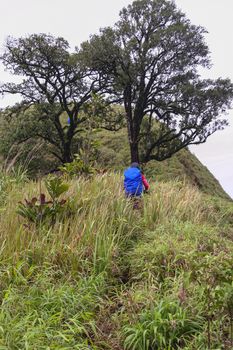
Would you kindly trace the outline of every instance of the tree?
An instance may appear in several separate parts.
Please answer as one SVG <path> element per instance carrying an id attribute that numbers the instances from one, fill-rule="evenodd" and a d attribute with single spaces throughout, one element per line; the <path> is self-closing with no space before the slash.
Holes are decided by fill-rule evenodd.
<path id="1" fill-rule="evenodd" d="M 94 73 L 80 62 L 78 56 L 78 52 L 70 54 L 68 42 L 62 38 L 54 38 L 53 36 L 44 34 L 33 34 L 26 38 L 22 38 L 16 39 L 8 37 L 5 51 L 0 58 L 8 71 L 15 75 L 23 76 L 24 80 L 19 84 L 11 83 L 3 84 L 0 88 L 0 93 L 18 94 L 22 96 L 22 102 L 13 109 L 8 110 L 12 113 L 20 112 L 22 114 L 24 110 L 30 111 L 41 126 L 44 122 L 44 128 L 37 127 L 30 135 L 26 135 L 26 138 L 33 137 L 39 137 L 45 140 L 54 146 L 56 150 L 52 153 L 62 162 L 68 162 L 72 161 L 72 143 L 75 135 L 79 132 L 81 124 L 85 122 L 86 117 L 82 112 L 82 108 L 91 98 L 93 93 L 96 93 L 101 90 L 103 81 L 98 73 Z M 46 129 L 46 125 L 50 125 L 50 128 Z"/>
<path id="2" fill-rule="evenodd" d="M 36 175 L 38 172 L 45 173 L 57 167 L 61 163 L 59 150 L 55 145 L 56 141 L 59 145 L 59 141 L 56 130 L 53 123 L 49 118 L 41 119 L 39 114 L 32 105 L 28 110 L 19 111 L 22 109 L 15 105 L 14 108 L 7 108 L 0 113 L 0 137 L 1 141 L 0 148 L 0 154 L 3 158 L 5 166 L 19 164 L 27 169 L 30 175 Z M 46 140 L 47 136 L 54 142 L 53 144 Z M 75 143 L 73 139 L 73 148 Z"/>
<path id="3" fill-rule="evenodd" d="M 125 109 L 128 134 L 132 161 L 147 161 L 151 159 L 162 160 L 170 157 L 181 149 L 189 145 L 203 143 L 215 131 L 223 128 L 228 123 L 222 116 L 230 106 L 233 95 L 233 86 L 229 79 L 201 80 L 198 71 L 199 66 L 208 68 L 210 64 L 209 51 L 204 39 L 205 29 L 199 26 L 192 25 L 182 12 L 177 9 L 174 2 L 166 0 L 137 0 L 120 12 L 120 19 L 113 28 L 108 27 L 101 30 L 99 35 L 93 35 L 90 40 L 82 44 L 82 56 L 89 68 L 108 77 L 111 86 L 108 90 L 108 98 L 112 97 L 122 101 Z M 143 150 L 139 156 L 139 148 L 141 144 Z"/>

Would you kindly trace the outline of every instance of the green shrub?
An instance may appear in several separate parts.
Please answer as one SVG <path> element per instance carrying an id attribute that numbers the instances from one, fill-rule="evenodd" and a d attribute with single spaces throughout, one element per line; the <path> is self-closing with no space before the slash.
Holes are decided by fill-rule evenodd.
<path id="1" fill-rule="evenodd" d="M 73 177 L 80 175 L 90 175 L 94 173 L 94 168 L 89 164 L 85 162 L 79 157 L 81 156 L 76 155 L 74 161 L 70 163 L 66 163 L 58 168 L 65 174 L 72 178 Z"/>
<path id="2" fill-rule="evenodd" d="M 25 199 L 25 203 L 20 202 L 18 206 L 17 213 L 28 220 L 28 221 L 33 223 L 38 224 L 47 220 L 50 220 L 53 224 L 59 214 L 63 214 L 65 209 L 66 199 L 59 200 L 59 197 L 69 189 L 69 184 L 63 183 L 61 178 L 57 177 L 50 177 L 45 181 L 46 188 L 52 200 L 46 200 L 46 195 L 40 192 L 39 198 L 34 197 L 30 200 Z"/>

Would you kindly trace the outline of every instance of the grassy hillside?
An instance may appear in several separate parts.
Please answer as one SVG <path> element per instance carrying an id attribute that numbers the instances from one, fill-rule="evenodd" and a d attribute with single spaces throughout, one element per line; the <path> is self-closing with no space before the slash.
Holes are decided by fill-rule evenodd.
<path id="1" fill-rule="evenodd" d="M 68 201 L 55 221 L 31 223 L 17 214 L 18 202 L 38 195 L 42 189 L 46 194 L 45 183 L 27 182 L 22 175 L 1 177 L 0 238 L 1 261 L 0 266 L 0 349 L 71 349 L 94 350 L 114 349 L 143 350 L 158 349 L 162 350 L 181 349 L 191 350 L 204 349 L 233 349 L 233 323 L 232 319 L 233 301 L 233 229 L 233 206 L 231 202 L 204 194 L 183 181 L 165 182 L 155 182 L 149 195 L 144 196 L 142 210 L 132 210 L 132 203 L 124 198 L 122 187 L 122 177 L 118 174 L 110 173 L 88 179 L 69 180 L 69 191 L 64 196 Z"/>
<path id="2" fill-rule="evenodd" d="M 179 180 L 184 181 L 196 187 L 205 193 L 223 198 L 229 200 L 230 198 L 223 189 L 211 172 L 187 149 L 182 150 L 171 158 L 161 162 L 153 161 L 147 164 L 144 170 L 148 177 L 158 181 L 170 181 Z M 102 131 L 97 134 L 97 139 L 101 140 L 101 145 L 100 149 L 99 162 L 104 166 L 108 165 L 109 167 L 113 167 L 117 169 L 130 165 L 130 160 L 127 140 L 125 131 L 122 130 L 114 133 L 110 132 Z"/>
<path id="3" fill-rule="evenodd" d="M 18 133 L 21 129 L 25 131 L 25 127 L 33 128 L 34 118 L 28 124 L 28 119 L 25 126 L 24 117 L 20 118 L 12 119 L 10 125 L 8 120 L 3 120 L 0 114 L 0 133 L 1 143 L 0 151 L 0 164 L 4 163 L 6 168 L 10 167 L 18 162 L 28 168 L 31 178 L 37 178 L 39 174 L 46 174 L 55 169 L 59 166 L 58 160 L 51 154 L 52 148 L 48 144 L 39 142 L 36 137 L 24 143 L 17 144 L 16 140 Z M 171 158 L 161 162 L 153 161 L 146 165 L 144 170 L 148 177 L 156 181 L 175 181 L 173 180 L 184 181 L 195 186 L 205 193 L 218 196 L 225 199 L 230 199 L 218 182 L 205 166 L 203 166 L 196 157 L 187 150 L 182 150 Z M 130 155 L 127 137 L 127 132 L 124 128 L 116 132 L 112 132 L 100 129 L 91 130 L 87 133 L 79 133 L 73 144 L 73 152 L 78 154 L 81 146 L 83 154 L 86 159 L 95 159 L 97 155 L 97 166 L 111 168 L 109 169 L 121 170 L 130 164 Z M 68 121 L 64 114 L 64 124 Z M 5 162 L 1 157 L 4 156 Z"/>

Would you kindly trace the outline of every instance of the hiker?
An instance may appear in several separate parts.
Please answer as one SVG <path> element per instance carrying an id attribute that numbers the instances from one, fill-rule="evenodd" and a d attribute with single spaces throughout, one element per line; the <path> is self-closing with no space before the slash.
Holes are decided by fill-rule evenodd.
<path id="1" fill-rule="evenodd" d="M 127 197 L 132 197 L 136 198 L 141 197 L 142 193 L 148 191 L 149 187 L 149 185 L 144 175 L 140 169 L 139 163 L 133 162 L 130 167 L 124 171 L 124 186 L 125 192 Z"/>

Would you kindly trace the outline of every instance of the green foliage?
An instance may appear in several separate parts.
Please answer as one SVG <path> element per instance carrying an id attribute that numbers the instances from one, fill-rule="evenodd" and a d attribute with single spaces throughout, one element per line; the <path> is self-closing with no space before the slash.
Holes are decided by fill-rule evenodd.
<path id="1" fill-rule="evenodd" d="M 55 144 L 59 144 L 56 134 L 56 130 L 53 124 L 51 116 L 47 118 L 41 118 L 41 114 L 44 113 L 38 110 L 39 108 L 34 105 L 24 111 L 20 111 L 14 112 L 14 108 L 4 111 L 0 118 L 0 136 L 1 138 L 0 153 L 4 160 L 5 167 L 20 165 L 27 169 L 30 177 L 38 178 L 38 173 L 42 174 L 47 173 L 58 166 L 58 161 L 53 153 L 57 151 Z M 39 136 L 43 135 L 45 139 L 49 136 L 53 142 L 53 145 Z"/>
<path id="2" fill-rule="evenodd" d="M 58 168 L 65 174 L 72 178 L 72 177 L 76 177 L 80 175 L 91 175 L 95 172 L 94 167 L 93 167 L 89 164 L 88 164 L 82 159 L 81 159 L 79 155 L 75 155 L 75 159 L 70 163 L 66 163 Z"/>
<path id="3" fill-rule="evenodd" d="M 7 38 L 4 54 L 0 56 L 0 60 L 11 73 L 19 75 L 23 78 L 21 83 L 17 84 L 13 83 L 8 83 L 0 85 L 0 92 L 3 93 L 19 94 L 23 98 L 21 102 L 5 113 L 10 117 L 15 114 L 22 114 L 27 133 L 22 139 L 22 143 L 26 140 L 35 138 L 42 140 L 52 148 L 51 152 L 61 163 L 71 162 L 73 158 L 73 143 L 75 136 L 78 138 L 78 133 L 81 129 L 81 125 L 89 118 L 82 113 L 84 106 L 93 96 L 93 89 L 97 94 L 102 87 L 102 82 L 101 75 L 96 81 L 96 75 L 85 66 L 80 60 L 77 52 L 70 53 L 68 42 L 61 37 L 56 38 L 51 35 L 43 34 L 33 34 L 23 38 L 16 39 L 11 37 Z M 64 113 L 69 120 L 69 123 L 63 123 Z M 21 129 L 17 134 L 23 135 L 25 130 Z M 29 119 L 29 126 L 26 124 Z M 35 128 L 31 127 L 34 123 Z M 38 79 L 34 79 L 36 75 Z M 34 47 L 33 51 L 30 49 Z M 37 123 L 33 122 L 34 119 Z"/>
<path id="4" fill-rule="evenodd" d="M 42 192 L 38 198 L 34 197 L 30 200 L 25 199 L 25 203 L 20 202 L 18 206 L 17 213 L 24 218 L 31 222 L 36 224 L 40 224 L 45 221 L 49 221 L 53 223 L 57 219 L 59 214 L 64 214 L 66 208 L 66 204 L 67 204 L 65 199 L 59 200 L 58 198 L 63 194 L 68 191 L 69 185 L 63 182 L 61 178 L 57 177 L 50 177 L 45 181 L 46 188 L 51 198 L 51 200 L 46 201 L 46 196 Z"/>
<path id="5" fill-rule="evenodd" d="M 33 34 L 26 37 L 17 39 L 10 37 L 6 40 L 5 50 L 0 59 L 8 71 L 23 78 L 20 84 L 8 83 L 0 85 L 0 93 L 20 94 L 22 102 L 2 112 L 6 123 L 14 116 L 13 128 L 7 128 L 8 137 L 4 138 L 1 148 L 5 156 L 12 146 L 14 157 L 25 157 L 31 146 L 42 148 L 52 157 L 47 162 L 70 163 L 77 151 L 83 134 L 85 138 L 89 128 L 102 128 L 116 131 L 126 125 L 132 161 L 164 160 L 191 144 L 203 143 L 214 132 L 225 127 L 228 123 L 223 117 L 226 110 L 230 108 L 233 95 L 233 86 L 229 79 L 201 80 L 197 72 L 199 66 L 208 67 L 210 62 L 209 51 L 204 39 L 205 29 L 199 26 L 194 26 L 176 6 L 174 2 L 166 0 L 136 0 L 126 8 L 122 9 L 119 20 L 113 27 L 102 28 L 99 35 L 93 35 L 89 42 L 85 42 L 74 53 L 69 52 L 69 43 L 61 37 L 56 38 L 46 34 Z M 16 150 L 21 143 L 28 144 L 22 149 Z M 4 128 L 0 133 L 4 135 Z"/>
<path id="6" fill-rule="evenodd" d="M 97 332 L 94 316 L 95 312 L 98 308 L 98 302 L 99 296 L 103 293 L 105 285 L 104 275 L 100 275 L 96 277 L 84 278 L 78 278 L 76 282 L 70 283 L 65 280 L 56 281 L 56 277 L 57 273 L 52 266 L 41 266 L 41 269 L 35 266 L 31 266 L 27 269 L 23 261 L 15 266 L 14 287 L 9 284 L 2 297 L 0 316 L 0 348 L 5 349 L 77 349 L 87 350 L 91 348 L 95 350 L 98 348 L 93 343 L 93 337 Z"/>
<path id="7" fill-rule="evenodd" d="M 149 310 L 146 310 L 139 315 L 139 321 L 134 325 L 124 327 L 123 331 L 125 338 L 124 345 L 126 349 L 143 350 L 148 350 L 152 349 L 165 350 L 177 349 L 179 345 L 182 345 L 188 339 L 196 333 L 201 330 L 204 320 L 196 317 L 189 318 L 187 315 L 185 310 L 175 302 L 164 300 Z"/>
<path id="8" fill-rule="evenodd" d="M 122 185 L 122 175 L 111 172 L 87 178 L 71 179 L 69 183 L 69 207 L 63 215 L 58 214 L 52 225 L 28 225 L 16 214 L 15 205 L 22 197 L 33 198 L 38 194 L 37 188 L 41 186 L 41 192 L 45 193 L 45 180 L 38 183 L 30 181 L 20 186 L 14 185 L 8 194 L 0 213 L 0 250 L 1 254 L 0 273 L 0 347 L 25 349 L 72 348 L 104 350 L 109 349 L 123 349 L 124 345 L 128 350 L 149 348 L 197 350 L 208 349 L 232 349 L 232 291 L 232 268 L 233 262 L 232 221 L 233 209 L 232 202 L 204 195 L 196 189 L 182 182 L 151 182 L 150 195 L 142 198 L 143 207 L 142 211 L 135 211 L 124 195 Z M 61 180 L 53 179 L 49 191 L 57 202 L 61 201 L 65 189 Z M 153 334 L 157 326 L 157 338 Z M 75 214 L 70 216 L 70 207 Z"/>
<path id="9" fill-rule="evenodd" d="M 128 139 L 131 152 L 131 161 L 142 161 L 147 162 L 152 159 L 161 161 L 170 157 L 175 153 L 191 144 L 203 143 L 214 132 L 225 127 L 228 123 L 224 117 L 225 111 L 230 108 L 233 95 L 233 85 L 229 79 L 201 80 L 198 74 L 198 67 L 208 67 L 210 63 L 209 52 L 204 36 L 206 32 L 203 27 L 192 25 L 186 17 L 176 6 L 174 2 L 165 0 L 137 0 L 120 11 L 120 17 L 113 27 L 101 28 L 100 33 L 91 36 L 89 41 L 82 43 L 81 55 L 86 65 L 92 70 L 99 74 L 103 74 L 111 87 L 111 99 L 124 102 L 126 123 L 128 130 Z M 139 157 L 139 140 L 143 140 L 144 147 Z M 146 128 L 142 127 L 146 118 Z"/>
<path id="10" fill-rule="evenodd" d="M 122 169 L 130 164 L 130 154 L 128 145 L 127 140 L 127 132 L 125 128 L 124 128 L 116 132 L 110 132 L 105 130 L 99 131 L 96 135 L 96 140 L 100 140 L 100 144 L 99 151 L 97 155 L 97 161 L 100 166 L 109 168 L 114 169 L 122 170 Z"/>
<path id="11" fill-rule="evenodd" d="M 118 168 L 124 167 L 130 163 L 127 135 L 135 146 L 140 138 L 140 151 L 146 161 L 152 156 L 159 160 L 167 157 L 189 143 L 202 142 L 213 132 L 225 126 L 226 122 L 220 115 L 231 105 L 232 85 L 229 80 L 201 81 L 197 74 L 197 66 L 209 63 L 203 28 L 191 25 L 173 2 L 162 0 L 139 0 L 121 11 L 120 19 L 114 28 L 106 28 L 82 46 L 82 50 L 71 54 L 64 39 L 42 34 L 16 39 L 8 38 L 5 52 L 1 58 L 6 67 L 25 77 L 20 84 L 4 84 L 0 90 L 21 94 L 24 102 L 4 112 L 4 123 L 0 129 L 1 151 L 11 172 L 5 171 L 0 174 L 1 209 L 0 214 L 0 349 L 78 349 L 86 350 L 121 349 L 125 346 L 126 350 L 176 350 L 233 349 L 233 274 L 232 240 L 233 206 L 219 185 L 187 150 L 164 162 L 149 163 L 144 170 L 151 180 L 151 193 L 142 199 L 143 209 L 136 212 L 123 194 L 122 175 L 107 173 L 90 177 L 96 165 Z M 60 168 L 69 177 L 70 183 L 64 183 L 62 178 L 50 177 L 38 183 L 40 190 L 37 194 L 37 182 L 27 182 L 22 171 L 14 172 L 11 166 L 18 158 L 28 164 L 28 152 L 33 144 L 38 158 L 43 154 L 52 165 L 55 157 L 65 165 Z M 107 88 L 108 101 L 104 101 L 98 94 L 98 89 Z M 128 119 L 128 135 L 124 129 L 115 132 L 124 125 L 123 118 Z M 31 199 L 19 204 L 17 212 L 14 204 L 25 196 Z M 99 127 L 115 131 L 112 136 L 106 131 L 99 131 Z M 214 196 L 203 195 L 191 184 Z M 123 95 L 126 109 L 124 113 L 120 105 Z M 61 198 L 69 190 L 69 202 Z M 18 142 L 23 142 L 25 147 L 18 147 Z M 72 163 L 74 153 L 78 153 Z M 29 224 L 23 225 L 25 218 Z M 100 86 L 96 80 L 97 72 Z"/>
<path id="12" fill-rule="evenodd" d="M 46 188 L 52 199 L 55 204 L 57 200 L 61 195 L 62 194 L 68 191 L 69 187 L 69 185 L 68 184 L 63 182 L 62 178 L 58 177 L 48 177 L 45 182 Z"/>
<path id="13" fill-rule="evenodd" d="M 116 105 L 107 103 L 101 95 L 95 94 L 93 92 L 91 101 L 85 104 L 83 109 L 86 116 L 88 114 L 88 122 L 91 124 L 93 128 L 98 129 L 103 129 L 111 131 L 117 131 L 121 129 L 125 124 L 125 113 L 124 109 L 120 104 Z"/>

